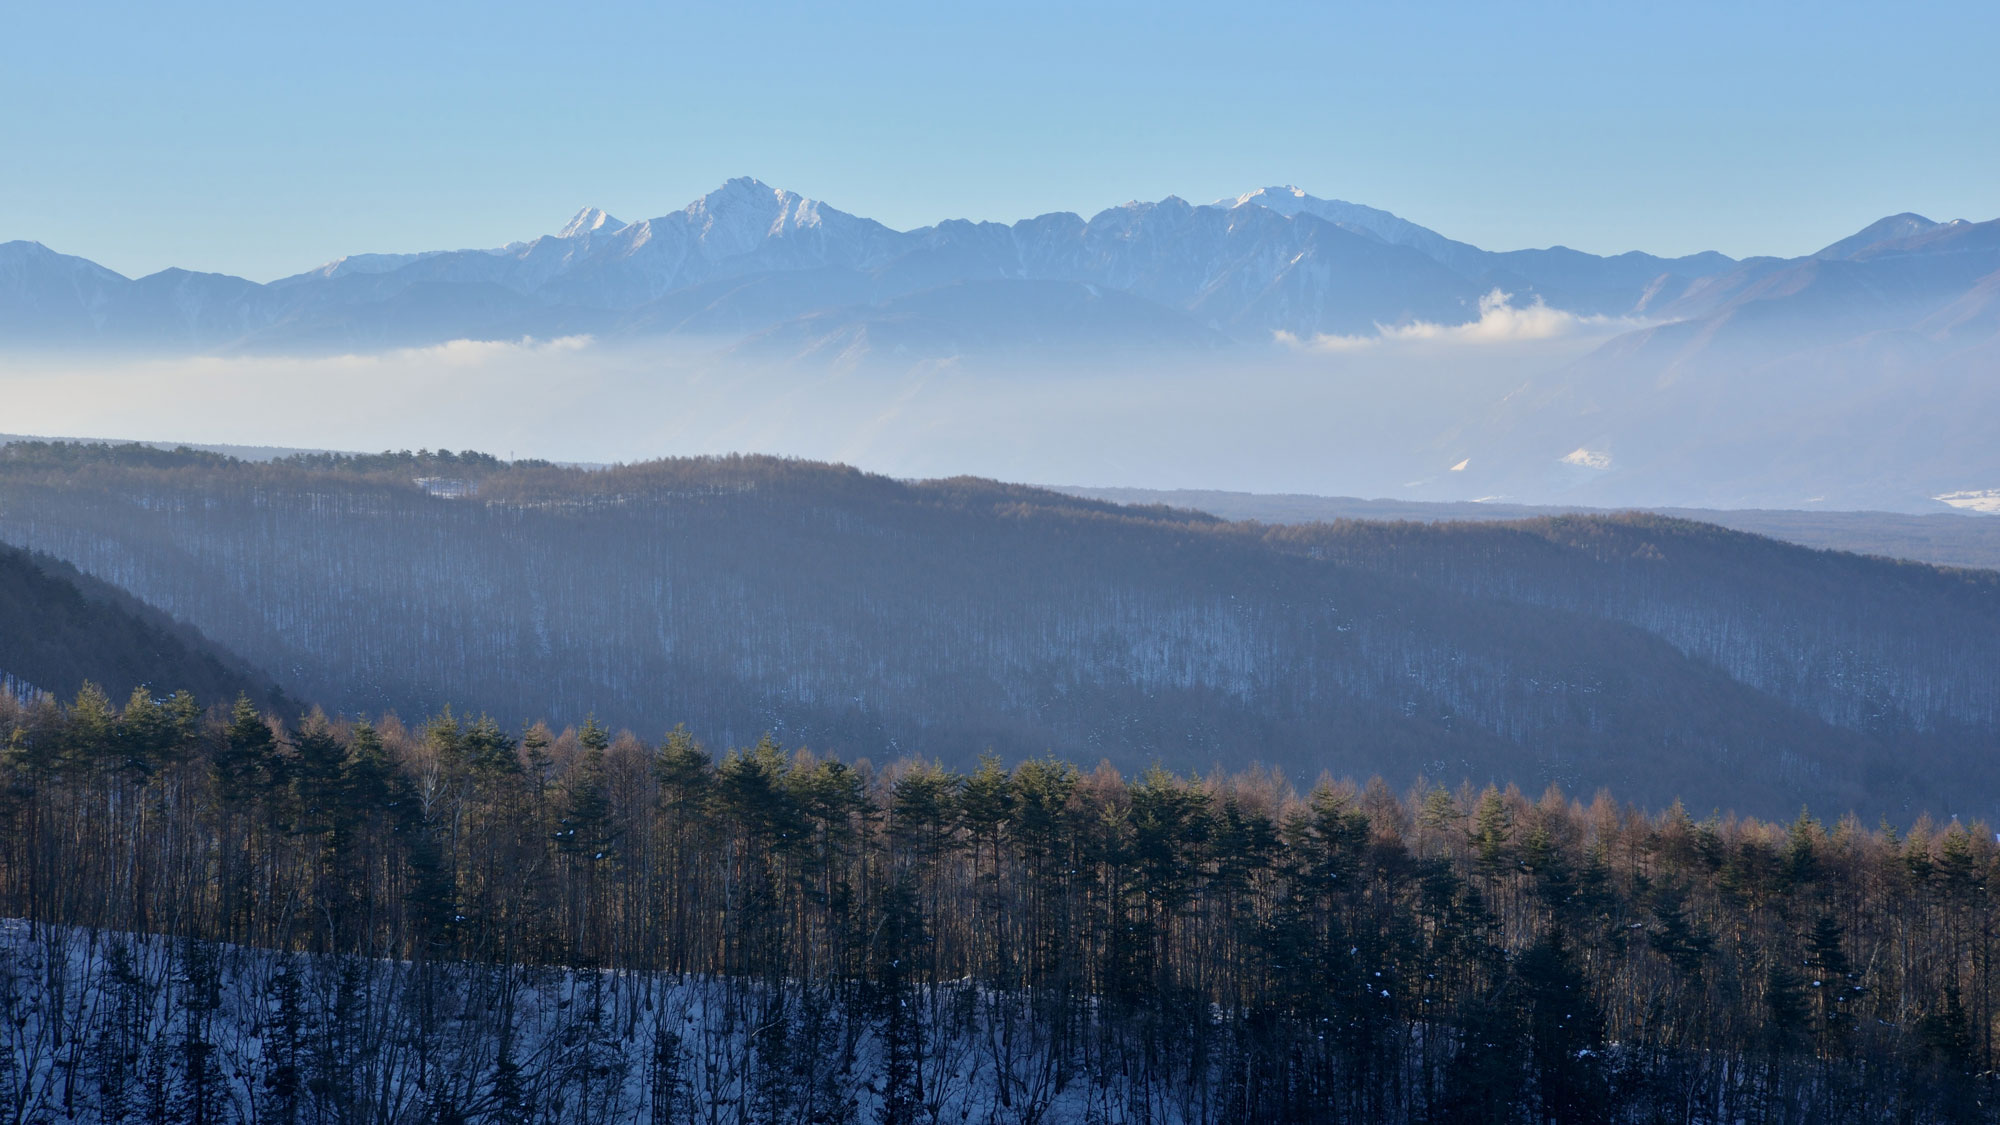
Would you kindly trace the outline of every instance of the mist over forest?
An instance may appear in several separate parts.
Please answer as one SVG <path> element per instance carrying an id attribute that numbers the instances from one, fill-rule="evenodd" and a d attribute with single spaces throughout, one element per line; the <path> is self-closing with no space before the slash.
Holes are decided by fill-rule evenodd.
<path id="1" fill-rule="evenodd" d="M 902 479 L 968 475 L 1041 484 L 1126 485 L 1478 499 L 1482 494 L 1450 472 L 1448 432 L 1465 420 L 1432 415 L 1440 399 L 1498 400 L 1530 372 L 1582 352 L 1589 340 L 1532 341 L 1486 349 L 1414 345 L 1385 353 L 1311 354 L 1272 349 L 1192 356 L 1163 351 L 1082 360 L 1057 356 L 938 359 L 847 367 L 798 363 L 731 351 L 730 341 L 606 341 L 569 339 L 474 343 L 324 357 L 222 356 L 178 358 L 0 356 L 9 432 L 324 449 L 475 448 L 562 461 L 608 463 L 660 456 L 767 452 L 849 464 Z"/>

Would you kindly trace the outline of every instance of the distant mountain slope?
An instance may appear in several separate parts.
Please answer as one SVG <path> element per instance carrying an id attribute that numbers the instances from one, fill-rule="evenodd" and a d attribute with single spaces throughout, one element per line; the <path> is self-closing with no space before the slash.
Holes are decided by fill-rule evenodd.
<path id="1" fill-rule="evenodd" d="M 1175 198 L 1110 208 L 1089 219 L 1058 213 L 1007 224 L 952 221 L 905 232 L 743 177 L 673 213 L 628 224 L 587 207 L 556 233 L 491 249 L 353 255 L 266 285 L 173 269 L 135 281 L 28 241 L 0 244 L 0 328 L 14 346 L 272 350 L 361 348 L 564 333 L 811 333 L 781 325 L 801 315 L 857 321 L 896 314 L 872 308 L 941 287 L 1012 281 L 1095 286 L 1161 305 L 1239 341 L 1264 344 L 1279 330 L 1298 336 L 1372 331 L 1376 324 L 1459 323 L 1479 316 L 1478 299 L 1494 287 L 1587 313 L 1628 313 L 1645 301 L 1678 299 L 1691 281 L 1726 270 L 1731 260 L 1713 254 L 1670 260 L 1635 254 L 1604 258 L 1562 249 L 1491 254 L 1376 209 L 1313 197 L 1295 189 L 1267 189 L 1202 207 Z M 983 289 L 994 313 L 990 324 L 964 327 L 966 340 L 991 339 L 1040 309 L 1031 285 Z M 1101 331 L 1114 339 L 1129 328 L 1129 319 L 1109 307 Z M 1170 330 L 1154 343 L 1172 347 L 1182 336 Z"/>
<path id="2" fill-rule="evenodd" d="M 1697 293 L 1659 307 L 1672 321 L 1617 337 L 1580 362 L 1528 381 L 1473 427 L 1466 443 L 1497 471 L 1480 482 L 1489 494 L 1543 497 L 1596 506 L 1671 503 L 1705 507 L 1790 506 L 1835 491 L 1842 506 L 1909 510 L 1919 498 L 2000 489 L 2000 383 L 1992 376 L 2000 367 L 2000 222 L 1929 224 L 1913 216 L 1896 216 L 1813 257 L 1783 263 L 1751 262 L 1708 280 Z M 1584 471 L 1561 469 L 1566 457 Z"/>
<path id="3" fill-rule="evenodd" d="M 1636 625 L 1744 682 L 1811 710 L 1833 725 L 1883 734 L 1930 729 L 2000 729 L 2000 686 L 1952 673 L 1941 652 L 2000 651 L 2000 644 L 1965 633 L 2000 626 L 2000 571 L 1947 571 L 1838 552 L 1811 552 L 1759 536 L 1667 517 L 1630 514 L 1612 517 L 1560 516 L 1510 523 L 1304 525 L 1286 529 L 1272 538 L 1312 556 L 1406 576 L 1478 597 L 1552 606 Z"/>
<path id="4" fill-rule="evenodd" d="M 1560 247 L 1494 253 L 1448 238 L 1383 210 L 1342 201 L 1318 199 L 1294 187 L 1270 187 L 1216 203 L 1218 207 L 1260 206 L 1286 215 L 1307 214 L 1394 245 L 1410 247 L 1484 288 L 1500 288 L 1524 300 L 1541 299 L 1552 306 L 1589 315 L 1629 315 L 1659 301 L 1683 296 L 1693 281 L 1723 272 L 1736 263 L 1713 251 L 1670 260 L 1634 251 L 1606 258 Z"/>
<path id="5" fill-rule="evenodd" d="M 1950 513 L 1921 515 L 1887 512 L 1657 508 L 1653 513 L 1724 527 L 1823 550 L 1837 550 L 1944 566 L 2000 570 L 2000 518 Z M 1612 510 L 1497 503 L 1407 501 L 1293 494 L 1268 494 L 1211 490 L 1063 487 L 1064 493 L 1123 504 L 1161 505 L 1198 510 L 1230 520 L 1254 520 L 1275 524 L 1360 520 L 1383 521 L 1514 521 L 1560 515 L 1611 515 Z"/>
<path id="6" fill-rule="evenodd" d="M 142 685 L 158 696 L 186 689 L 204 703 L 231 700 L 241 692 L 268 706 L 279 698 L 269 680 L 189 627 L 179 624 L 106 583 L 79 573 L 65 562 L 0 545 L 0 673 L 63 699 L 72 698 L 86 681 L 98 684 L 118 702 Z"/>
<path id="7" fill-rule="evenodd" d="M 338 708 L 422 712 L 449 704 L 502 717 L 600 718 L 653 731 L 684 720 L 715 743 L 743 742 L 763 731 L 851 755 L 917 752 L 963 763 L 986 747 L 1198 768 L 1260 760 L 1295 772 L 1510 779 L 1787 814 L 1798 806 L 1986 813 L 2000 808 L 2000 595 L 1993 576 L 1829 555 L 1679 522 L 1597 518 L 1524 525 L 1261 527 L 975 480 L 902 483 L 831 466 L 759 458 L 658 462 L 593 472 L 386 457 L 250 465 L 203 456 L 16 446 L 0 457 L 0 537 L 56 554 L 169 608 Z M 442 495 L 411 482 L 442 475 L 465 482 Z"/>
<path id="8" fill-rule="evenodd" d="M 1864 251 L 1881 244 L 1917 235 L 1941 225 L 1922 216 L 1907 212 L 1883 218 L 1848 237 L 1834 242 L 1812 256 L 1824 259 L 1849 259 Z"/>
<path id="9" fill-rule="evenodd" d="M 1227 337 L 1184 312 L 1124 292 L 1076 282 L 1001 280 L 949 283 L 873 305 L 849 307 L 804 315 L 760 332 L 741 345 L 745 353 L 833 357 L 866 353 L 913 356 L 954 355 L 972 351 L 1001 355 L 1042 355 L 1074 360 L 1113 351 L 1157 352 L 1214 349 L 1227 346 Z"/>

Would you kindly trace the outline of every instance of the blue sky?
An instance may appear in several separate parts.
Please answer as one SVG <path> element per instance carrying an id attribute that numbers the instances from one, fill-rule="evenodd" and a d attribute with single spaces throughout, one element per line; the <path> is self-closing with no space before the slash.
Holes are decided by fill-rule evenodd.
<path id="1" fill-rule="evenodd" d="M 578 207 L 597 204 L 628 220 L 672 211 L 730 176 L 748 174 L 901 227 L 953 217 L 1007 219 L 1174 194 L 1201 201 L 1275 182 L 1386 208 L 1458 238 L 1496 249 L 1561 242 L 1592 251 L 1804 253 L 1896 210 L 1979 219 L 2000 216 L 2000 5 L 1516 4 L 1149 4 L 534 5 L 517 3 L 11 4 L 0 21 L 0 240 L 29 237 L 135 275 L 171 265 L 270 279 L 349 252 L 492 245 L 553 230 Z"/>

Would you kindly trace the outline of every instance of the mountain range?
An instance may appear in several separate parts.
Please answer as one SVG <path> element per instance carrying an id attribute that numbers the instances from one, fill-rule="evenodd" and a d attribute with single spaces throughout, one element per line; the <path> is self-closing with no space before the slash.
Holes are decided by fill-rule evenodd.
<path id="1" fill-rule="evenodd" d="M 1889 216 L 1802 258 L 1588 254 L 1560 247 L 1494 253 L 1378 209 L 1274 187 L 1199 205 L 1174 198 L 1002 223 L 953 220 L 904 232 L 744 177 L 664 216 L 629 223 L 588 207 L 554 233 L 489 249 L 353 255 L 271 283 L 171 269 L 135 280 L 31 242 L 0 243 L 0 351 L 18 355 L 343 354 L 470 340 L 588 337 L 605 346 L 676 340 L 718 363 L 888 372 L 915 378 L 947 361 L 1008 380 L 1035 368 L 1090 374 L 1191 375 L 1216 386 L 1274 372 L 1264 399 L 1284 410 L 1225 403 L 1193 408 L 1195 440 L 1235 465 L 1250 455 L 1228 452 L 1276 426 L 1323 426 L 1295 480 L 1416 499 L 1614 506 L 2000 511 L 2000 222 L 1936 221 L 1910 213 Z M 1140 475 L 1103 484 L 1154 484 L 1162 471 L 1119 419 L 1071 426 L 1108 438 L 1106 457 Z M 1462 349 L 1420 379 L 1403 366 L 1413 341 Z M 1506 362 L 1489 343 L 1548 348 L 1548 336 L 1576 338 L 1567 352 Z M 1047 431 L 1078 407 L 1059 398 L 1032 408 Z M 917 389 L 872 385 L 846 394 L 886 404 Z M 996 442 L 1064 441 L 1038 432 L 995 435 Z"/>
<path id="2" fill-rule="evenodd" d="M 1373 208 L 1312 196 L 1294 188 L 1267 188 L 1202 206 L 1174 198 L 1114 207 L 1089 218 L 1058 212 L 1008 224 L 954 220 L 903 232 L 753 179 L 741 177 L 673 213 L 629 223 L 587 207 L 555 233 L 490 249 L 352 255 L 262 286 L 238 277 L 170 269 L 135 280 L 31 242 L 0 243 L 0 328 L 12 344 L 199 349 L 342 349 L 557 334 L 751 336 L 808 348 L 861 333 L 921 341 L 933 349 L 1027 338 L 1170 345 L 1268 342 L 1276 332 L 1302 338 L 1419 321 L 1452 324 L 1478 317 L 1480 297 L 1494 290 L 1587 315 L 1627 315 L 1657 306 L 1698 302 L 1707 282 L 1741 266 L 1716 252 L 1669 260 L 1636 252 L 1605 258 L 1562 248 L 1488 252 Z"/>
<path id="3" fill-rule="evenodd" d="M 1888 217 L 1803 259 L 1733 259 L 1712 251 L 1672 259 L 1636 252 L 1604 257 L 1560 247 L 1494 252 L 1451 239 L 1386 211 L 1273 186 L 1199 206 L 1174 197 L 1113 207 L 1088 218 L 1057 212 L 1009 224 L 952 220 L 905 232 L 749 178 L 738 178 L 673 213 L 629 223 L 587 207 L 554 233 L 489 249 L 355 254 L 264 285 L 233 276 L 171 269 L 135 279 L 29 241 L 0 242 L 0 330 L 12 346 L 133 346 L 203 350 L 346 349 L 573 333 L 761 338 L 804 349 L 867 332 L 943 351 L 1035 338 L 1180 346 L 1353 334 L 1417 322 L 1450 326 L 1476 320 L 1488 293 L 1585 316 L 1660 322 L 1625 345 L 1665 368 L 1708 346 L 1749 334 L 1784 344 L 1815 343 L 1834 314 L 1859 331 L 1910 330 L 1947 346 L 1988 339 L 2000 328 L 2000 223 L 1935 222 L 1910 213 Z"/>

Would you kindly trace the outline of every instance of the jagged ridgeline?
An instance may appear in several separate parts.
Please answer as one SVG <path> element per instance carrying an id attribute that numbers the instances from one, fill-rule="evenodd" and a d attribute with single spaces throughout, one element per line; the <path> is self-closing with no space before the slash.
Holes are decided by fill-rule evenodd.
<path id="1" fill-rule="evenodd" d="M 0 698 L 0 964 L 0 1106 L 23 1122 L 736 1123 L 1082 1125 L 1092 1122 L 1404 1125 L 1651 1125 L 1659 1121 L 1938 1125 L 1994 1121 L 1994 896 L 2000 853 L 1986 824 L 1918 822 L 1905 833 L 1797 816 L 1788 826 L 1498 791 L 1325 784 L 1302 793 L 1264 771 L 1191 780 L 1154 769 L 1134 778 L 1044 758 L 957 774 L 920 761 L 852 765 L 763 743 L 715 756 L 682 731 L 654 743 L 602 729 L 507 731 L 490 722 L 276 723 L 246 704 L 209 712 L 137 698 L 122 712 L 89 693 L 67 709 Z"/>
<path id="2" fill-rule="evenodd" d="M 189 622 L 273 674 L 296 695 L 345 712 L 489 712 L 511 725 L 534 715 L 659 731 L 681 722 L 717 745 L 748 743 L 763 732 L 851 757 L 923 753 L 963 766 L 983 749 L 1196 770 L 1261 760 L 1299 776 L 1350 775 L 1611 787 L 1626 799 L 1787 815 L 1801 805 L 1907 819 L 1918 810 L 1984 816 L 2000 798 L 2000 577 L 1805 550 L 1715 528 L 1645 517 L 1579 518 L 1480 526 L 1338 524 L 1278 530 L 1156 508 L 1130 508 L 973 479 L 907 483 L 822 464 L 755 458 L 668 460 L 595 471 L 433 453 L 246 463 L 206 454 L 19 443 L 0 453 L 0 538 L 56 556 Z"/>

